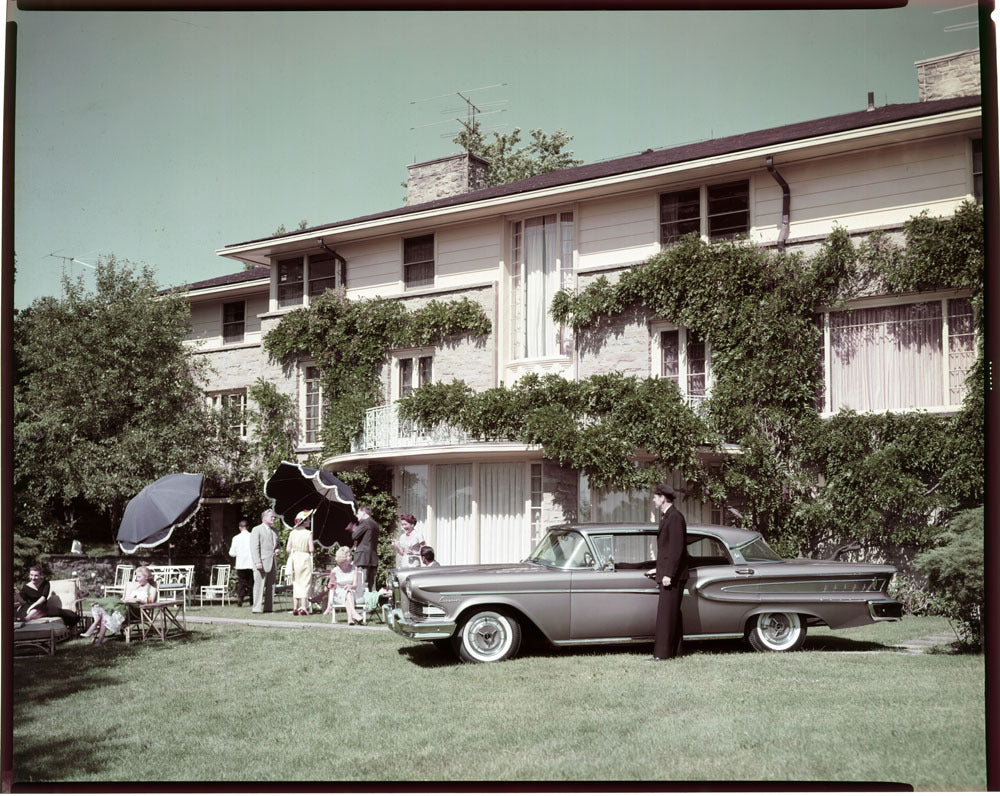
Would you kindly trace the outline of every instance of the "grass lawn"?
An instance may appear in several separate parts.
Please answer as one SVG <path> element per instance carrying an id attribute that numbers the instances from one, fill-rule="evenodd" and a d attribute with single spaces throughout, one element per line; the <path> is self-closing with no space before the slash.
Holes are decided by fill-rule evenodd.
<path id="1" fill-rule="evenodd" d="M 411 643 L 383 629 L 299 629 L 193 624 L 187 638 L 126 645 L 118 638 L 98 648 L 81 639 L 62 643 L 54 657 L 18 658 L 14 664 L 14 782 L 188 781 L 588 780 L 901 782 L 920 790 L 985 790 L 984 662 L 982 656 L 903 653 L 888 645 L 948 630 L 944 619 L 907 617 L 901 622 L 841 631 L 813 630 L 802 652 L 760 655 L 732 642 L 689 644 L 690 655 L 668 664 L 648 664 L 649 647 L 537 651 L 498 665 L 461 665 L 429 644 Z M 248 616 L 248 609 L 204 607 L 191 616 Z"/>

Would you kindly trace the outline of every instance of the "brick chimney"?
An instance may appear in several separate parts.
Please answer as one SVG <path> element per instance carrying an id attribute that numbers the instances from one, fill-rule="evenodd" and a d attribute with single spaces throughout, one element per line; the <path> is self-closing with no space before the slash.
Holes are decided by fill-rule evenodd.
<path id="1" fill-rule="evenodd" d="M 981 94 L 980 69 L 980 50 L 975 49 L 915 62 L 917 73 L 919 98 L 920 102 L 956 97 Z"/>
<path id="2" fill-rule="evenodd" d="M 466 152 L 408 166 L 407 205 L 412 205 L 461 194 L 487 187 L 488 162 L 477 156 Z"/>

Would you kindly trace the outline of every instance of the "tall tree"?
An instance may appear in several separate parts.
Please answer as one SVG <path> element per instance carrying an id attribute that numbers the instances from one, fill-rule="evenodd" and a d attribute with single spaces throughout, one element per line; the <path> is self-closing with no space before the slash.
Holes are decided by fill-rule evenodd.
<path id="1" fill-rule="evenodd" d="M 573 166 L 580 165 L 583 161 L 574 158 L 572 151 L 565 149 L 574 137 L 559 129 L 550 135 L 537 128 L 530 131 L 531 140 L 522 145 L 520 128 L 516 128 L 510 133 L 502 135 L 493 131 L 493 139 L 489 140 L 482 132 L 479 122 L 475 120 L 470 127 L 465 127 L 453 141 L 469 152 L 479 156 L 489 162 L 490 166 L 487 178 L 488 185 L 492 186 L 518 181 L 535 175 Z"/>
<path id="2" fill-rule="evenodd" d="M 205 367 L 190 357 L 184 341 L 189 329 L 189 308 L 181 295 L 159 295 L 148 265 L 139 270 L 112 257 L 97 264 L 95 290 L 86 290 L 81 279 L 63 281 L 63 298 L 44 297 L 37 300 L 15 320 L 15 484 L 18 533 L 44 540 L 46 549 L 67 539 L 82 516 L 114 535 L 128 499 L 150 481 L 175 470 L 211 474 L 212 461 L 218 461 L 221 441 L 198 384 Z"/>

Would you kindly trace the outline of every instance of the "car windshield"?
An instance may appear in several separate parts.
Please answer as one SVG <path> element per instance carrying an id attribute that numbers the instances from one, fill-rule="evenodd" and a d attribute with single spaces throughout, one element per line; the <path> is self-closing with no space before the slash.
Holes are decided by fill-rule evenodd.
<path id="1" fill-rule="evenodd" d="M 554 530 L 549 532 L 539 543 L 528 560 L 540 564 L 562 568 L 593 568 L 593 558 L 585 539 L 579 532 L 571 530 Z"/>
<path id="2" fill-rule="evenodd" d="M 760 562 L 777 562 L 782 560 L 761 538 L 757 538 L 747 544 L 742 546 L 737 549 L 747 563 Z"/>

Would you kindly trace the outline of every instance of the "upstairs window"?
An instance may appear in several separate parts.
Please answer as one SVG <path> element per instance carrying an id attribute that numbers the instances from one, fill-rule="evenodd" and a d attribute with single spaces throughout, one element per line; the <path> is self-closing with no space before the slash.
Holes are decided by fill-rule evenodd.
<path id="1" fill-rule="evenodd" d="M 659 377 L 673 381 L 678 387 L 681 393 L 690 403 L 697 404 L 704 400 L 709 394 L 710 373 L 710 360 L 708 346 L 695 331 L 685 328 L 661 329 L 656 336 L 659 349 Z"/>
<path id="2" fill-rule="evenodd" d="M 719 240 L 750 232 L 749 197 L 749 180 L 730 182 L 660 194 L 660 238 L 662 246 L 677 242 L 684 234 L 695 233 L 711 240 Z M 704 200 L 705 213 L 701 212 Z"/>
<path id="3" fill-rule="evenodd" d="M 302 419 L 303 437 L 303 442 L 308 445 L 318 444 L 320 440 L 320 432 L 322 421 L 322 403 L 323 399 L 320 369 L 314 365 L 306 365 L 302 371 L 302 398 L 303 415 Z"/>
<path id="4" fill-rule="evenodd" d="M 398 397 L 402 398 L 413 392 L 414 388 L 425 386 L 433 381 L 433 355 L 421 355 L 419 356 L 407 356 L 398 358 Z"/>
<path id="5" fill-rule="evenodd" d="M 308 277 L 309 287 L 308 292 L 310 299 L 317 297 L 327 290 L 346 287 L 346 261 L 338 255 L 326 252 L 321 254 L 313 254 L 308 256 Z"/>
<path id="6" fill-rule="evenodd" d="M 210 406 L 213 410 L 222 414 L 223 420 L 236 435 L 242 438 L 247 436 L 246 412 L 247 404 L 247 397 L 245 388 L 234 391 L 215 393 L 208 396 Z"/>
<path id="7" fill-rule="evenodd" d="M 429 234 L 403 240 L 403 250 L 404 286 L 408 288 L 412 288 L 434 286 L 434 234 Z"/>
<path id="8" fill-rule="evenodd" d="M 304 257 L 301 256 L 278 261 L 278 307 L 301 305 L 303 300 Z"/>
<path id="9" fill-rule="evenodd" d="M 245 329 L 245 301 L 225 302 L 222 307 L 223 319 L 223 343 L 239 343 L 244 341 Z"/>
<path id="10" fill-rule="evenodd" d="M 922 409 L 944 411 L 958 409 L 966 394 L 965 380 L 975 360 L 975 335 L 971 303 L 968 298 L 944 298 L 937 300 L 867 307 L 824 313 L 825 390 L 821 394 L 820 411 L 833 412 L 848 409 L 864 412 Z"/>
<path id="11" fill-rule="evenodd" d="M 977 203 L 982 204 L 983 200 L 983 149 L 982 138 L 972 140 L 973 156 L 972 176 L 973 180 L 973 191 L 974 197 Z"/>

